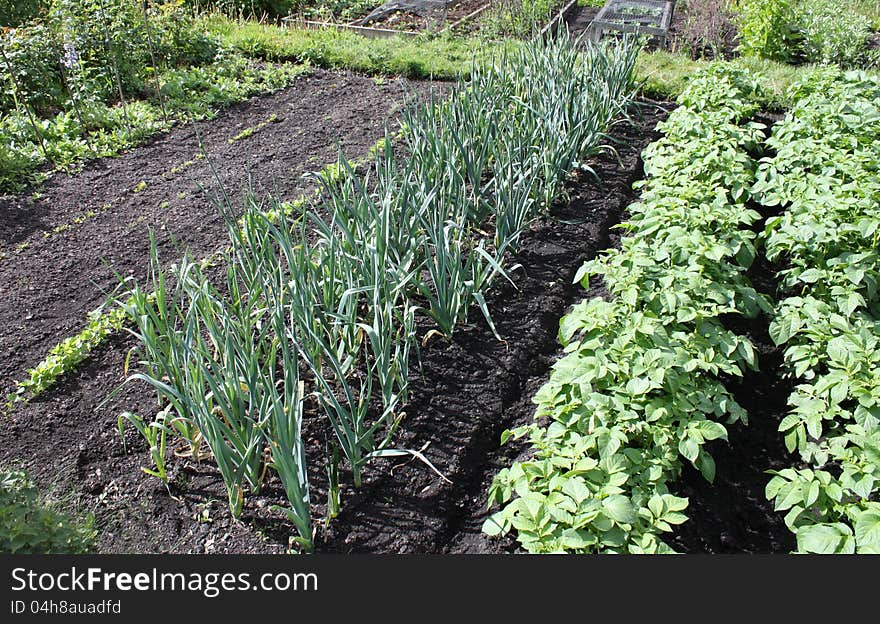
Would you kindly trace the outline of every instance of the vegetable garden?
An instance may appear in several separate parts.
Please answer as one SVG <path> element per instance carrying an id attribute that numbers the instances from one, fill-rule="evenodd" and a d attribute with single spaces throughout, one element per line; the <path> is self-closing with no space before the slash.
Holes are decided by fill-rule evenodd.
<path id="1" fill-rule="evenodd" d="M 737 29 L 737 47 L 709 40 L 718 29 L 694 26 L 709 3 L 678 2 L 670 52 L 628 33 L 590 42 L 575 11 L 550 37 L 533 36 L 559 6 L 501 2 L 476 29 L 374 41 L 342 30 L 304 30 L 254 21 L 290 15 L 353 18 L 370 13 L 369 3 L 216 4 L 57 0 L 7 11 L 3 37 L 6 89 L 0 99 L 0 295 L 0 374 L 5 392 L 0 541 L 9 552 L 263 552 L 598 553 L 749 552 L 876 553 L 880 550 L 879 238 L 880 84 L 871 42 L 878 15 L 857 1 L 858 16 L 815 44 L 826 25 L 821 6 L 747 0 L 717 3 Z"/>

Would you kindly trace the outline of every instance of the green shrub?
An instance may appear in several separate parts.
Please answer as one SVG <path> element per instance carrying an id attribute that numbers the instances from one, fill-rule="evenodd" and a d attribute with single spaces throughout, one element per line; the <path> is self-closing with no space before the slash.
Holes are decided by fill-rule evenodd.
<path id="1" fill-rule="evenodd" d="M 740 50 L 744 56 L 756 56 L 770 60 L 787 61 L 793 59 L 793 52 L 796 48 L 795 12 L 792 0 L 738 0 L 734 7 L 737 11 L 735 21 L 739 31 L 740 42 Z"/>
<path id="2" fill-rule="evenodd" d="M 871 34 L 871 25 L 869 19 L 832 0 L 813 0 L 809 2 L 800 2 L 796 9 L 796 21 L 802 37 L 803 53 L 808 61 L 824 63 L 836 63 L 843 66 L 856 66 L 866 64 L 869 59 L 868 52 L 868 40 Z"/>
<path id="3" fill-rule="evenodd" d="M 65 553 L 73 554 L 89 552 L 94 546 L 96 533 L 93 527 L 93 516 L 77 519 L 60 512 L 44 500 L 25 472 L 9 469 L 0 471 L 0 553 L 47 554 Z"/>
<path id="4" fill-rule="evenodd" d="M 311 2 L 300 0 L 185 0 L 185 4 L 198 12 L 213 9 L 217 10 L 231 17 L 282 17 L 290 14 L 292 9 L 304 4 L 312 4 Z"/>
<path id="5" fill-rule="evenodd" d="M 116 101 L 120 87 L 125 95 L 137 95 L 152 87 L 153 63 L 161 68 L 208 63 L 217 53 L 217 44 L 194 28 L 192 19 L 179 2 L 149 3 L 146 22 L 142 3 L 133 0 L 54 0 L 47 16 L 42 22 L 10 30 L 0 37 L 6 56 L 2 70 L 14 78 L 19 104 L 31 106 L 41 116 L 47 116 L 68 107 L 68 100 L 73 94 L 80 100 Z M 7 111 L 16 107 L 8 79 L 0 94 L 0 111 Z"/>
<path id="6" fill-rule="evenodd" d="M 839 2 L 830 0 L 737 0 L 738 14 L 735 19 L 739 32 L 742 55 L 787 62 L 835 63 L 845 67 L 865 66 L 878 57 L 867 49 L 873 21 L 864 12 L 859 10 L 863 3 L 858 0 Z"/>
<path id="7" fill-rule="evenodd" d="M 146 20 L 141 2 L 133 0 L 55 0 L 49 19 L 60 47 L 73 44 L 83 72 L 95 91 L 105 98 L 112 94 L 117 73 L 125 93 L 136 93 L 144 88 L 151 76 L 153 62 L 164 67 L 204 63 L 210 61 L 216 52 L 216 45 L 192 28 L 191 18 L 178 3 L 149 3 Z"/>
<path id="8" fill-rule="evenodd" d="M 51 28 L 44 24 L 36 24 L 31 26 L 11 30 L 0 36 L 0 44 L 3 48 L 5 55 L 1 73 L 3 84 L 0 90 L 0 112 L 15 109 L 15 99 L 13 92 L 17 93 L 19 104 L 32 106 L 39 114 L 48 114 L 56 110 L 66 97 L 61 78 L 59 60 L 62 55 L 62 47 Z M 15 91 L 13 91 L 10 79 L 15 80 Z"/>
<path id="9" fill-rule="evenodd" d="M 14 27 L 28 21 L 32 20 L 47 10 L 50 0 L 0 0 L 0 26 Z"/>

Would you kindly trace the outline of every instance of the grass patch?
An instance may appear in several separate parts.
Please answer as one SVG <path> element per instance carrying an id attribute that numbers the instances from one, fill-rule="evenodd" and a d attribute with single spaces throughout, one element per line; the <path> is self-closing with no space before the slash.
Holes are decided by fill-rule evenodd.
<path id="1" fill-rule="evenodd" d="M 341 30 L 304 30 L 230 19 L 221 15 L 214 14 L 203 18 L 202 25 L 212 35 L 224 44 L 248 56 L 276 62 L 304 62 L 330 69 L 347 69 L 372 74 L 402 75 L 411 78 L 450 79 L 468 75 L 473 64 L 490 59 L 504 48 L 522 45 L 519 41 L 491 42 L 481 38 L 465 38 L 448 36 L 370 39 L 358 34 Z M 710 61 L 694 60 L 685 54 L 662 51 L 641 53 L 636 70 L 637 79 L 642 82 L 644 95 L 660 99 L 675 99 L 684 89 L 692 75 L 708 65 Z M 814 65 L 795 66 L 759 58 L 739 58 L 732 62 L 735 66 L 760 74 L 765 91 L 760 103 L 766 110 L 779 111 L 789 108 L 792 102 L 787 94 L 788 87 L 814 69 Z"/>
<path id="2" fill-rule="evenodd" d="M 695 60 L 684 54 L 661 51 L 641 53 L 636 68 L 636 78 L 643 86 L 642 91 L 644 95 L 652 98 L 669 100 L 677 98 L 688 84 L 692 76 L 701 69 L 709 65 L 711 61 Z M 759 80 L 764 92 L 757 101 L 763 109 L 771 111 L 782 111 L 790 108 L 793 102 L 789 92 L 789 87 L 817 69 L 817 65 L 803 65 L 795 66 L 775 61 L 753 57 L 741 57 L 730 61 L 734 66 L 759 75 Z"/>
<path id="3" fill-rule="evenodd" d="M 493 52 L 504 46 L 519 45 L 514 42 L 494 43 L 478 38 L 456 37 L 451 35 L 383 38 L 372 39 L 349 31 L 333 29 L 313 30 L 288 28 L 248 21 L 237 21 L 218 14 L 203 17 L 202 26 L 225 45 L 250 56 L 275 62 L 305 62 L 328 69 L 346 69 L 372 74 L 402 75 L 411 78 L 453 79 L 468 74 L 473 62 L 490 57 Z"/>

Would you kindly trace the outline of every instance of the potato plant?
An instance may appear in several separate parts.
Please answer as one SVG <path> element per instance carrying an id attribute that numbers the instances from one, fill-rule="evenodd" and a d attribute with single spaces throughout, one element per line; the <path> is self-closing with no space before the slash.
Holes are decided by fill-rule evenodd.
<path id="1" fill-rule="evenodd" d="M 728 439 L 725 425 L 748 419 L 720 380 L 758 366 L 751 342 L 722 327 L 720 316 L 733 313 L 751 317 L 770 310 L 770 300 L 756 292 L 744 274 L 756 255 L 751 227 L 761 216 L 745 207 L 756 166 L 747 153 L 758 142 L 762 126 L 746 121 L 754 109 L 751 99 L 757 87 L 747 76 L 724 65 L 717 65 L 695 78 L 662 128 L 666 136 L 645 150 L 646 179 L 640 201 L 632 206 L 621 247 L 585 264 L 575 277 L 587 288 L 591 275 L 603 276 L 612 298 L 587 300 L 575 306 L 561 321 L 559 336 L 567 354 L 554 365 L 549 381 L 535 394 L 536 422 L 504 434 L 501 441 L 528 435 L 534 456 L 500 471 L 489 490 L 489 503 L 503 506 L 483 524 L 490 536 L 515 530 L 519 541 L 528 552 L 601 552 L 659 553 L 672 552 L 661 536 L 685 520 L 686 499 L 671 494 L 668 484 L 680 474 L 683 461 L 690 462 L 712 482 L 716 465 L 704 445 L 711 440 Z"/>
<path id="2" fill-rule="evenodd" d="M 878 244 L 880 236 L 880 184 L 876 175 L 880 154 L 880 81 L 865 74 L 828 69 L 795 87 L 796 104 L 767 142 L 776 154 L 762 161 L 752 191 L 765 205 L 780 205 L 785 211 L 767 221 L 765 232 L 768 259 L 786 261 L 778 276 L 787 297 L 781 301 L 769 331 L 775 343 L 785 346 L 785 360 L 791 374 L 800 381 L 789 398 L 790 412 L 779 426 L 789 452 L 797 452 L 805 467 L 777 471 L 767 486 L 767 494 L 797 537 L 798 551 L 816 553 L 880 553 L 880 504 L 876 501 L 880 472 L 880 311 Z"/>

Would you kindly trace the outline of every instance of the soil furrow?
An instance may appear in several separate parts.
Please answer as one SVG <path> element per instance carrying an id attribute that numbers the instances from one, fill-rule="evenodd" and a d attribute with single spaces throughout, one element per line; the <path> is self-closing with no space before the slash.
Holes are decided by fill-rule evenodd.
<path id="1" fill-rule="evenodd" d="M 653 128 L 665 115 L 653 107 L 646 107 L 634 126 L 619 125 L 613 133 L 619 159 L 609 154 L 594 163 L 602 185 L 586 178 L 568 188 L 572 201 L 549 217 L 538 221 L 524 238 L 516 262 L 523 266 L 515 274 L 516 289 L 504 285 L 491 295 L 490 304 L 494 321 L 505 343 L 497 340 L 483 321 L 458 330 L 452 341 L 432 343 L 422 353 L 426 382 L 415 381 L 406 426 L 399 441 L 404 448 L 426 449 L 425 454 L 453 483 L 444 483 L 417 461 L 401 462 L 392 470 L 375 467 L 375 480 L 344 504 L 342 515 L 335 521 L 320 550 L 336 552 L 482 552 L 498 552 L 512 548 L 511 540 L 490 540 L 480 532 L 486 513 L 486 491 L 493 475 L 522 449 L 515 444 L 498 447 L 502 430 L 530 422 L 534 409 L 531 398 L 547 377 L 560 352 L 557 337 L 559 320 L 568 308 L 588 294 L 571 280 L 582 263 L 612 243 L 611 226 L 618 222 L 622 211 L 634 197 L 631 184 L 642 176 L 640 152 L 657 137 Z"/>

